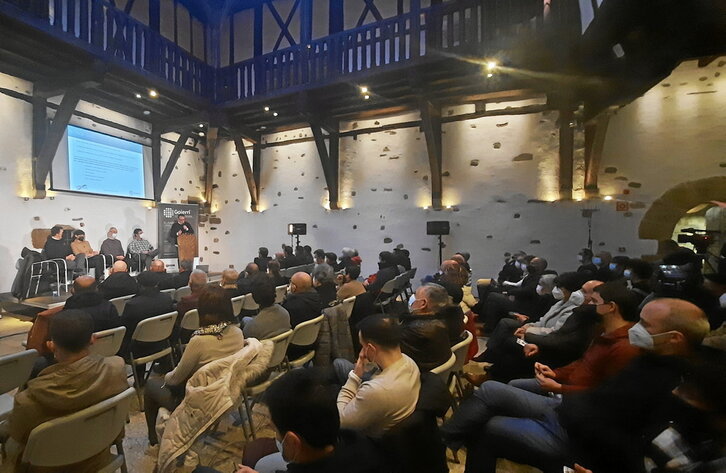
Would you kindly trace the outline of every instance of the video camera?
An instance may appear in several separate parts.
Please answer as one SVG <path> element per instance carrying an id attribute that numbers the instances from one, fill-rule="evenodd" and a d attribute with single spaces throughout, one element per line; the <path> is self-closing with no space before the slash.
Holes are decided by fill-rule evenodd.
<path id="1" fill-rule="evenodd" d="M 718 231 L 710 230 L 704 230 L 692 228 L 683 228 L 677 238 L 678 243 L 689 243 L 693 245 L 696 253 L 701 255 L 706 254 L 709 246 L 714 243 L 714 234 L 720 233 Z"/>

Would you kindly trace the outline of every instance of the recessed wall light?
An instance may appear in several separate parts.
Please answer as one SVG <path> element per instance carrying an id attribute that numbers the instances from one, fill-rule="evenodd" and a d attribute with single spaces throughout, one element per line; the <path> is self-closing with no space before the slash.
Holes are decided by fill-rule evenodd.
<path id="1" fill-rule="evenodd" d="M 366 94 L 364 97 L 365 100 L 369 100 L 370 99 L 370 95 Z"/>
<path id="2" fill-rule="evenodd" d="M 265 112 L 269 112 L 270 111 L 270 107 L 269 106 L 265 106 L 264 109 Z"/>
<path id="3" fill-rule="evenodd" d="M 149 115 L 152 113 L 148 110 L 144 110 L 143 113 L 143 114 L 148 116 Z"/>
<path id="4" fill-rule="evenodd" d="M 360 88 L 360 92 L 364 94 L 368 93 L 369 92 L 369 88 L 366 86 L 361 86 Z"/>
<path id="5" fill-rule="evenodd" d="M 201 122 L 198 126 L 200 127 L 198 128 L 203 128 L 204 126 L 203 122 L 202 124 Z"/>
<path id="6" fill-rule="evenodd" d="M 143 96 L 139 93 L 136 93 L 135 96 L 137 99 L 141 99 L 142 97 Z"/>
<path id="7" fill-rule="evenodd" d="M 273 112 L 273 116 L 276 117 L 278 116 L 278 112 Z"/>
<path id="8" fill-rule="evenodd" d="M 605 195 L 607 196 L 604 196 L 604 200 L 609 201 L 610 201 L 614 198 L 613 197 L 609 195 Z"/>
<path id="9" fill-rule="evenodd" d="M 157 98 L 159 94 L 158 93 L 156 90 L 152 89 L 150 89 L 148 93 L 150 97 L 155 98 Z"/>
<path id="10" fill-rule="evenodd" d="M 198 134 L 198 136 L 203 137 L 205 136 L 205 133 L 200 131 Z"/>

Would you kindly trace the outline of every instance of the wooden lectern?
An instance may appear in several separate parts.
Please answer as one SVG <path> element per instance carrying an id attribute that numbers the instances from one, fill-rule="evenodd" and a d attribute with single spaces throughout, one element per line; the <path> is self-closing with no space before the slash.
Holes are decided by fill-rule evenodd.
<path id="1" fill-rule="evenodd" d="M 198 254 L 197 237 L 192 234 L 182 234 L 177 237 L 178 257 L 179 261 L 186 260 L 193 260 Z"/>

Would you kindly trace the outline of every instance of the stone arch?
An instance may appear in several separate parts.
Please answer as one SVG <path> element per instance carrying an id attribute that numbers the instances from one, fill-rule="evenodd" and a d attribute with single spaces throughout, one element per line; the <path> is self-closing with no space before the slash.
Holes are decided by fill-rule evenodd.
<path id="1" fill-rule="evenodd" d="M 670 240 L 673 234 L 673 230 L 680 219 L 687 211 L 700 204 L 714 200 L 721 201 L 726 201 L 726 176 L 719 176 L 685 182 L 677 185 L 668 190 L 655 200 L 645 214 L 639 226 L 639 239 L 651 239 L 659 241 Z"/>

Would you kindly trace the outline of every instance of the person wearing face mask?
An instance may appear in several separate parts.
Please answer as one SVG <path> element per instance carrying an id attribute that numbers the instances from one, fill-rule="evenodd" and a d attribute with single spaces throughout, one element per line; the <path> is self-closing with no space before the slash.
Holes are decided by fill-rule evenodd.
<path id="1" fill-rule="evenodd" d="M 100 254 L 111 256 L 115 262 L 116 261 L 124 260 L 125 256 L 122 243 L 117 238 L 118 230 L 114 227 L 110 227 L 107 233 L 107 238 L 102 243 L 100 249 Z"/>
<path id="2" fill-rule="evenodd" d="M 498 275 L 497 281 L 501 286 L 505 281 L 516 282 L 522 279 L 523 271 L 517 267 L 516 263 L 518 258 L 527 254 L 520 250 L 513 254 L 507 253 L 504 254 L 504 265 Z"/>
<path id="3" fill-rule="evenodd" d="M 154 248 L 147 239 L 143 239 L 143 231 L 140 227 L 133 230 L 133 238 L 128 246 L 127 251 L 131 258 L 132 264 L 138 264 L 138 271 L 140 272 L 147 268 L 149 268 L 153 259 L 158 255 L 159 250 Z"/>
<path id="4" fill-rule="evenodd" d="M 582 357 L 576 361 L 560 368 L 554 369 L 542 363 L 535 363 L 535 378 L 514 380 L 508 384 L 533 392 L 544 394 L 551 392 L 557 394 L 567 393 L 589 389 L 600 384 L 620 371 L 636 356 L 640 354 L 640 349 L 630 344 L 628 332 L 638 319 L 639 315 L 635 298 L 624 285 L 618 282 L 609 282 L 595 288 L 591 303 L 595 308 L 597 315 L 602 321 L 603 332 L 597 336 Z"/>
<path id="5" fill-rule="evenodd" d="M 589 276 L 594 277 L 598 269 L 598 268 L 593 262 L 593 251 L 587 248 L 582 248 L 577 256 L 577 260 L 580 265 L 577 270 L 577 272 L 581 272 L 590 273 Z"/>
<path id="6" fill-rule="evenodd" d="M 277 378 L 266 391 L 262 400 L 269 410 L 272 427 L 274 431 L 277 453 L 263 457 L 255 462 L 254 469 L 249 466 L 238 465 L 235 473 L 269 473 L 276 472 L 303 473 L 375 473 L 387 471 L 386 462 L 374 442 L 363 435 L 342 425 L 334 397 L 317 371 L 306 369 L 291 371 Z M 193 473 L 221 473 L 209 467 L 197 467 Z"/>
<path id="7" fill-rule="evenodd" d="M 581 290 L 583 282 L 582 275 L 575 273 L 563 273 L 555 278 L 552 295 L 557 302 L 549 310 L 539 321 L 526 324 L 516 331 L 514 334 L 521 338 L 527 333 L 544 335 L 560 329 L 567 319 L 571 315 L 575 308 L 581 306 L 585 301 L 585 297 Z"/>
<path id="8" fill-rule="evenodd" d="M 595 279 L 607 282 L 614 279 L 614 274 L 610 267 L 612 260 L 612 256 L 610 252 L 604 251 L 600 251 L 592 260 L 593 264 L 597 266 L 597 270 L 595 274 Z"/>
<path id="9" fill-rule="evenodd" d="M 687 361 L 697 350 L 708 330 L 708 320 L 699 308 L 686 301 L 674 299 L 660 299 L 645 306 L 640 315 L 640 322 L 629 329 L 628 336 L 631 344 L 649 352 L 636 358 L 624 369 L 594 389 L 572 393 L 564 393 L 561 399 L 544 396 L 494 381 L 487 381 L 468 399 L 463 402 L 442 429 L 445 442 L 453 449 L 468 446 L 466 471 L 495 473 L 497 458 L 505 458 L 533 466 L 545 471 L 562 471 L 562 465 L 571 465 L 575 462 L 597 472 L 637 473 L 642 471 L 646 431 L 653 426 L 653 420 L 668 406 L 674 388 L 679 385 L 688 367 Z"/>
<path id="10" fill-rule="evenodd" d="M 622 275 L 628 283 L 628 285 L 635 296 L 639 298 L 639 305 L 648 296 L 653 292 L 651 281 L 653 273 L 653 266 L 649 263 L 640 259 L 630 259 L 626 265 Z"/>
<path id="11" fill-rule="evenodd" d="M 74 255 L 78 258 L 79 255 L 84 255 L 88 264 L 88 268 L 94 268 L 96 281 L 101 281 L 104 276 L 105 263 L 104 259 L 98 252 L 93 250 L 89 243 L 85 238 L 85 231 L 78 229 L 73 232 L 73 240 L 71 243 L 71 249 Z"/>
<path id="12" fill-rule="evenodd" d="M 379 438 L 411 414 L 415 409 L 421 384 L 419 368 L 411 358 L 401 351 L 402 330 L 396 319 L 380 315 L 372 315 L 361 321 L 358 327 L 358 337 L 362 347 L 355 365 L 346 360 L 336 359 L 333 366 L 339 381 L 346 380 L 338 395 L 337 403 L 341 427 L 355 430 L 373 438 Z"/>

